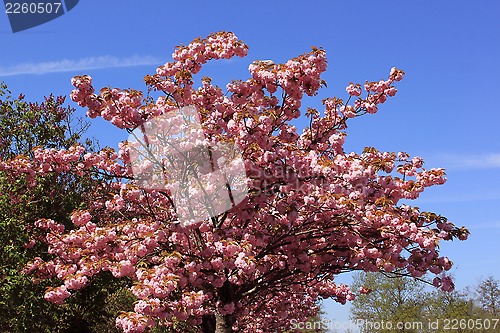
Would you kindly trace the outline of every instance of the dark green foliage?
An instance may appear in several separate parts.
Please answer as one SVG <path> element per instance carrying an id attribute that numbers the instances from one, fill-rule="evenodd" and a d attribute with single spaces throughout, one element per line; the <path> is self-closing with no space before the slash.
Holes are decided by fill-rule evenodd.
<path id="1" fill-rule="evenodd" d="M 70 174 L 36 176 L 36 186 L 30 186 L 24 177 L 13 177 L 5 171 L 0 171 L 0 295 L 0 333 L 28 332 L 72 333 L 83 332 L 117 332 L 114 322 L 118 312 L 133 309 L 133 299 L 125 287 L 130 283 L 125 279 L 115 280 L 108 273 L 93 279 L 90 286 L 76 293 L 63 306 L 56 306 L 44 300 L 43 296 L 47 287 L 57 285 L 57 281 L 41 281 L 36 284 L 32 283 L 32 277 L 23 274 L 24 266 L 36 256 L 47 257 L 47 247 L 39 240 L 32 249 L 25 247 L 29 240 L 41 237 L 34 225 L 35 221 L 40 218 L 51 218 L 71 229 L 69 217 L 73 210 L 84 208 L 87 193 L 101 181 L 88 175 L 78 177 Z M 5 85 L 0 83 L 0 161 L 5 161 L 21 154 L 32 158 L 34 147 L 66 149 L 82 140 L 82 135 L 89 126 L 80 119 L 73 119 L 74 109 L 64 106 L 64 97 L 48 96 L 42 104 L 25 102 L 23 95 L 14 100 Z M 88 139 L 84 144 L 90 149 L 93 145 Z"/>

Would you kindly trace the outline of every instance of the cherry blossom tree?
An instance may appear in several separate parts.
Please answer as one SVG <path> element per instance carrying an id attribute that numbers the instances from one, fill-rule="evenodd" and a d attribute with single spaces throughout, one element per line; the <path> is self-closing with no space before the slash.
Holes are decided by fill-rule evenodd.
<path id="1" fill-rule="evenodd" d="M 313 96 L 327 83 L 320 78 L 327 67 L 326 51 L 318 48 L 283 63 L 254 62 L 249 66 L 250 78 L 229 82 L 225 89 L 217 86 L 206 76 L 196 86 L 194 79 L 207 61 L 246 56 L 248 47 L 231 32 L 219 32 L 176 48 L 172 61 L 158 67 L 156 74 L 145 76 L 148 94 L 132 89 L 104 88 L 97 93 L 89 76 L 74 77 L 71 99 L 86 109 L 90 118 L 101 117 L 131 134 L 152 120 L 189 107 L 197 109 L 203 136 L 196 144 L 208 150 L 213 172 L 222 159 L 212 155 L 211 147 L 233 147 L 240 152 L 245 174 L 246 193 L 227 210 L 190 223 L 179 223 L 179 212 L 186 207 L 176 207 L 172 180 L 160 160 L 147 166 L 152 170 L 157 166 L 165 173 L 164 186 L 147 187 L 135 177 L 133 154 L 137 147 L 129 141 L 121 143 L 118 151 L 108 148 L 92 153 L 77 145 L 65 150 L 34 149 L 33 159 L 21 155 L 0 164 L 0 169 L 9 171 L 13 177 L 22 174 L 31 180 L 38 174 L 67 172 L 105 176 L 102 187 L 88 194 L 91 198 L 70 216 L 74 226 L 66 229 L 58 220 L 40 219 L 37 226 L 45 231 L 51 259 L 36 258 L 25 270 L 39 278 L 56 276 L 62 283 L 44 294 L 48 301 L 59 304 L 92 281 L 99 273 L 109 271 L 117 278 L 127 277 L 135 281 L 130 291 L 138 298 L 134 311 L 121 314 L 115 323 L 126 332 L 141 332 L 158 324 L 179 332 L 275 332 L 290 329 L 290 320 L 305 321 L 317 313 L 317 300 L 329 298 L 341 303 L 354 299 L 355 293 L 348 286 L 334 282 L 337 275 L 349 271 L 407 272 L 416 279 L 429 272 L 435 275 L 433 285 L 452 291 L 453 283 L 445 273 L 453 264 L 447 257 L 439 256 L 440 241 L 467 238 L 468 230 L 457 227 L 440 215 L 422 211 L 399 201 L 417 199 L 425 188 L 445 183 L 444 169 L 423 169 L 423 159 L 403 153 L 381 152 L 374 148 L 366 148 L 362 153 L 346 152 L 343 147 L 348 123 L 358 116 L 377 113 L 379 106 L 396 94 L 395 84 L 403 78 L 404 71 L 392 68 L 387 79 L 363 84 L 350 83 L 347 87 L 347 99 L 331 98 L 323 100 L 324 109 L 305 108 L 301 103 L 304 96 Z M 308 126 L 300 132 L 291 122 L 303 115 L 308 118 Z M 196 148 L 179 152 L 184 157 Z M 203 188 L 197 187 L 193 193 L 199 196 Z"/>

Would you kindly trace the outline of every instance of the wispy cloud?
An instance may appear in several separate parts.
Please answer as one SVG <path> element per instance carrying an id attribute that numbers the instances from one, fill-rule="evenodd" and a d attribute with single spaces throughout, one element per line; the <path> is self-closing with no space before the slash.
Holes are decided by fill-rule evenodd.
<path id="1" fill-rule="evenodd" d="M 492 221 L 486 221 L 478 223 L 468 224 L 467 226 L 470 230 L 474 229 L 500 229 L 500 220 L 494 220 Z"/>
<path id="2" fill-rule="evenodd" d="M 488 153 L 486 154 L 466 154 L 462 155 L 452 154 L 441 154 L 434 159 L 441 161 L 439 162 L 447 169 L 465 170 L 466 169 L 491 169 L 500 168 L 500 153 Z"/>
<path id="3" fill-rule="evenodd" d="M 500 201 L 500 193 L 491 191 L 489 192 L 485 191 L 481 193 L 474 192 L 454 193 L 443 194 L 439 196 L 435 195 L 431 197 L 423 197 L 418 199 L 418 203 L 445 203 L 466 202 L 489 201 Z M 409 201 L 410 206 L 414 201 Z"/>
<path id="4" fill-rule="evenodd" d="M 82 71 L 85 70 L 109 68 L 126 67 L 131 67 L 147 65 L 159 65 L 163 63 L 160 60 L 154 57 L 148 56 L 135 56 L 123 58 L 108 55 L 108 56 L 89 57 L 76 60 L 65 59 L 56 61 L 33 63 L 25 63 L 4 67 L 0 67 L 0 77 L 7 76 L 11 76 L 27 74 L 42 74 L 62 72 Z"/>

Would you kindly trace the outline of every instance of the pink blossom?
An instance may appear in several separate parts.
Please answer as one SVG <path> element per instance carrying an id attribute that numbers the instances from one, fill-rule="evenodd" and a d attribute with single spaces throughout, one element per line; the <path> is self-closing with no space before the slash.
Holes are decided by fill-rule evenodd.
<path id="1" fill-rule="evenodd" d="M 84 225 L 92 219 L 92 218 L 91 214 L 87 211 L 77 211 L 72 214 L 71 219 L 74 225 L 75 224 L 76 226 L 80 226 Z"/>
<path id="2" fill-rule="evenodd" d="M 62 304 L 66 298 L 67 298 L 71 295 L 67 290 L 65 286 L 61 286 L 50 290 L 46 292 L 44 298 L 48 301 L 55 304 Z"/>
<path id="3" fill-rule="evenodd" d="M 354 96 L 360 96 L 361 94 L 361 88 L 359 84 L 350 83 L 346 88 L 346 91 L 349 95 Z"/>
<path id="4" fill-rule="evenodd" d="M 441 288 L 443 291 L 450 292 L 454 290 L 454 284 L 450 276 L 444 276 L 441 280 Z"/>

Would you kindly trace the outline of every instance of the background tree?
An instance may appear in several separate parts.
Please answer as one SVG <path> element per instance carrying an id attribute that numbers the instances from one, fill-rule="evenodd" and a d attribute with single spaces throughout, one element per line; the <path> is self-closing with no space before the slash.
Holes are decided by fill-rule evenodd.
<path id="1" fill-rule="evenodd" d="M 500 313 L 500 282 L 492 276 L 489 277 L 481 281 L 476 289 L 477 299 L 482 308 L 494 317 L 498 317 Z"/>
<path id="2" fill-rule="evenodd" d="M 469 333 L 476 332 L 491 332 L 496 324 L 491 319 L 495 318 L 485 309 L 474 305 L 474 291 L 469 287 L 463 290 L 455 290 L 450 292 L 428 289 L 425 283 L 410 278 L 389 276 L 379 273 L 360 273 L 355 278 L 354 286 L 363 292 L 370 291 L 366 294 L 362 293 L 353 301 L 351 311 L 353 320 L 358 320 L 377 323 L 390 321 L 394 326 L 397 322 L 410 323 L 422 323 L 421 327 L 416 326 L 412 329 L 374 329 L 372 324 L 361 325 L 365 332 L 402 332 L 400 331 L 435 333 L 448 332 L 452 329 L 457 332 Z M 439 323 L 430 327 L 429 323 Z M 489 286 L 495 285 L 488 282 Z M 490 320 L 487 324 L 484 320 Z M 489 278 L 485 281 L 493 279 Z"/>
<path id="3" fill-rule="evenodd" d="M 411 323 L 423 317 L 426 298 L 422 288 L 422 283 L 408 277 L 395 275 L 391 276 L 380 273 L 359 273 L 354 277 L 353 289 L 363 292 L 352 303 L 351 311 L 352 315 L 352 319 L 356 322 L 365 322 L 367 325 L 360 325 L 364 332 L 375 332 L 372 323 L 389 322 L 394 324 L 400 322 L 406 322 Z M 395 327 L 392 329 L 383 329 L 376 332 L 419 332 L 415 329 L 398 329 Z"/>
<path id="4" fill-rule="evenodd" d="M 22 274 L 25 265 L 37 255 L 48 258 L 47 247 L 42 241 L 44 236 L 38 232 L 34 222 L 40 218 L 55 219 L 67 226 L 72 225 L 69 216 L 72 211 L 79 208 L 86 195 L 97 185 L 102 187 L 102 180 L 97 181 L 85 175 L 80 176 L 69 173 L 53 173 L 34 176 L 35 183 L 30 185 L 26 175 L 13 178 L 6 169 L 0 172 L 0 295 L 0 331 L 12 333 L 19 332 L 115 332 L 114 317 L 127 306 L 126 300 L 132 298 L 123 294 L 127 289 L 117 294 L 126 284 L 103 275 L 96 278 L 92 286 L 78 294 L 63 307 L 59 307 L 45 301 L 43 297 L 46 290 L 55 280 L 40 281 L 36 284 L 32 283 L 31 278 Z M 87 123 L 73 117 L 75 109 L 64 106 L 64 97 L 48 96 L 43 103 L 29 103 L 22 94 L 17 98 L 12 98 L 5 85 L 0 83 L 0 161 L 8 160 L 18 156 L 34 158 L 33 149 L 40 146 L 49 149 L 68 149 L 82 141 L 82 136 L 88 127 Z M 108 299 L 122 295 L 120 307 L 102 306 Z M 84 144 L 89 148 L 93 145 L 88 141 Z M 128 304 L 130 309 L 132 305 L 132 299 Z"/>
<path id="5" fill-rule="evenodd" d="M 140 332 L 158 324 L 180 331 L 189 329 L 210 333 L 287 331 L 292 319 L 303 322 L 317 313 L 317 300 L 331 298 L 342 303 L 354 298 L 348 286 L 334 283 L 336 274 L 353 270 L 399 272 L 403 270 L 418 278 L 429 271 L 435 274 L 434 285 L 448 291 L 453 289 L 452 280 L 443 273 L 453 266 L 448 258 L 440 256 L 437 245 L 444 240 L 467 239 L 468 230 L 458 228 L 441 216 L 399 203 L 400 199 L 416 199 L 425 188 L 446 182 L 443 169 L 423 169 L 423 159 L 403 153 L 382 152 L 370 147 L 360 154 L 345 152 L 343 147 L 347 125 L 351 118 L 378 111 L 378 106 L 396 93 L 395 83 L 403 78 L 403 71 L 393 68 L 386 80 L 347 85 L 348 99 L 330 98 L 323 101 L 324 111 L 309 108 L 306 113 L 309 124 L 300 135 L 291 122 L 302 114 L 301 107 L 304 95 L 314 96 L 325 83 L 320 77 L 327 67 L 326 52 L 317 48 L 281 64 L 252 63 L 249 67 L 250 79 L 228 83 L 226 93 L 206 76 L 195 89 L 193 79 L 207 61 L 247 55 L 248 47 L 232 33 L 220 32 L 177 48 L 172 61 L 158 68 L 156 74 L 145 77 L 150 97 L 137 90 L 104 88 L 96 94 L 90 76 L 80 76 L 73 79 L 72 99 L 87 110 L 89 117 L 100 116 L 128 132 L 139 131 L 156 117 L 174 114 L 186 131 L 193 131 L 203 136 L 179 149 L 177 163 L 186 163 L 181 170 L 194 170 L 204 159 L 208 170 L 227 170 L 226 158 L 214 158 L 214 152 L 207 149 L 222 144 L 239 148 L 242 159 L 231 164 L 232 168 L 245 167 L 249 191 L 243 201 L 224 212 L 190 224 L 179 223 L 179 210 L 190 208 L 173 205 L 178 182 L 161 179 L 164 173 L 177 171 L 164 169 L 168 156 L 159 161 L 143 159 L 143 170 L 161 171 L 157 188 L 144 186 L 134 177 L 131 156 L 137 143 L 123 142 L 118 153 L 111 149 L 87 153 L 83 147 L 59 151 L 35 149 L 33 159 L 19 156 L 0 164 L 0 170 L 9 170 L 11 176 L 68 172 L 77 175 L 105 174 L 110 180 L 101 189 L 92 191 L 82 201 L 81 209 L 71 214 L 72 231 L 65 231 L 59 220 L 45 219 L 37 221 L 37 226 L 46 232 L 45 239 L 49 245 L 50 259 L 36 258 L 26 269 L 40 278 L 57 276 L 62 284 L 47 291 L 45 297 L 58 305 L 71 298 L 71 292 L 81 289 L 102 272 L 110 272 L 117 278 L 127 277 L 135 281 L 130 291 L 139 299 L 132 312 L 124 313 L 117 318 L 117 325 L 127 332 Z M 211 197 L 204 194 L 207 190 L 221 185 L 199 169 L 192 177 L 208 176 L 206 185 L 190 187 L 185 196 L 210 204 Z M 202 129 L 189 128 L 181 111 L 186 107 L 195 108 L 199 113 Z M 209 158 L 201 158 L 193 144 L 210 151 Z M 139 144 L 149 157 L 153 145 L 145 141 Z"/>
<path id="6" fill-rule="evenodd" d="M 477 311 L 472 300 L 470 291 L 466 288 L 465 290 L 457 290 L 447 293 L 440 291 L 426 291 L 425 300 L 424 314 L 421 320 L 425 323 L 432 322 L 439 322 L 439 326 L 437 328 L 431 328 L 427 326 L 426 332 L 449 332 L 449 328 L 445 327 L 445 320 L 450 320 L 452 323 L 455 319 L 457 322 L 478 319 L 479 317 Z M 479 331 L 477 327 L 466 328 L 458 326 L 456 330 L 458 332 L 477 332 Z"/>

